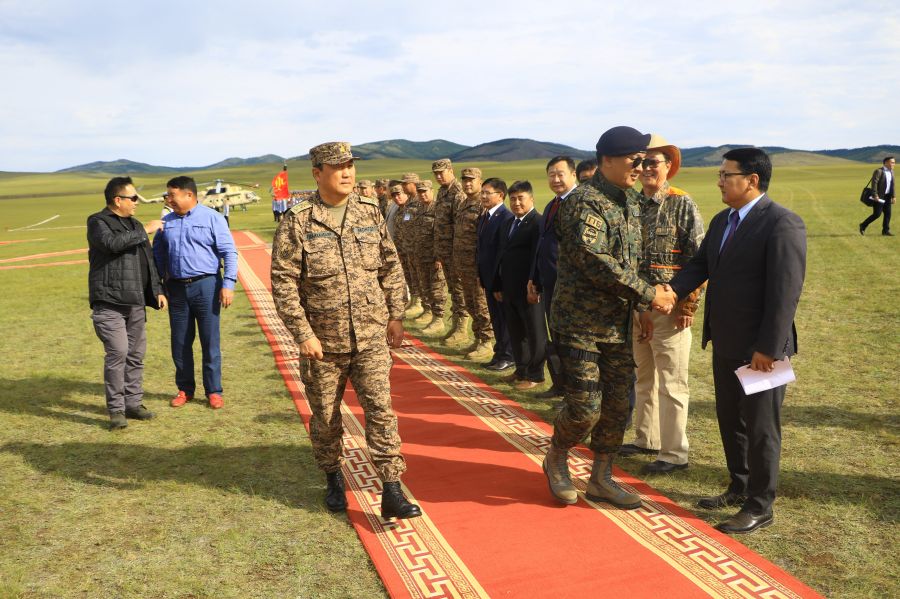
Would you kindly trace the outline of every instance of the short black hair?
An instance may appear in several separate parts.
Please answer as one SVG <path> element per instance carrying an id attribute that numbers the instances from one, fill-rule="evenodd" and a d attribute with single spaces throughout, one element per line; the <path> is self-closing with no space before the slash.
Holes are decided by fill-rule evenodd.
<path id="1" fill-rule="evenodd" d="M 177 176 L 169 180 L 166 185 L 167 188 L 173 188 L 190 191 L 197 197 L 197 186 L 195 180 L 191 177 L 181 175 L 183 176 Z"/>
<path id="2" fill-rule="evenodd" d="M 883 160 L 883 164 L 885 164 L 890 160 L 894 159 L 896 157 L 892 156 L 886 156 Z"/>
<path id="3" fill-rule="evenodd" d="M 768 189 L 772 174 L 772 166 L 771 161 L 767 153 L 761 149 L 757 148 L 737 148 L 728 151 L 723 155 L 723 159 L 737 162 L 742 173 L 747 174 L 756 174 L 759 178 L 759 190 L 764 192 Z"/>
<path id="4" fill-rule="evenodd" d="M 533 196 L 533 188 L 530 182 L 526 180 L 517 180 L 510 185 L 508 189 L 508 194 L 519 193 L 524 192 L 532 196 Z"/>
<path id="5" fill-rule="evenodd" d="M 507 186 L 506 182 L 501 179 L 495 177 L 491 177 L 483 181 L 482 187 L 489 186 L 502 193 L 505 198 L 507 194 Z"/>
<path id="6" fill-rule="evenodd" d="M 133 180 L 129 177 L 113 177 L 107 184 L 104 191 L 105 200 L 107 205 L 114 205 L 114 200 L 123 190 L 123 189 L 129 185 L 133 185 Z"/>
<path id="7" fill-rule="evenodd" d="M 552 166 L 559 162 L 565 162 L 570 170 L 573 171 L 576 169 L 574 159 L 569 156 L 560 155 L 554 157 L 549 160 L 546 166 L 545 171 L 549 171 Z"/>
<path id="8" fill-rule="evenodd" d="M 598 160 L 592 158 L 583 160 L 578 164 L 575 170 L 576 172 L 576 177 L 580 177 L 583 172 L 590 170 L 594 170 L 598 168 Z"/>

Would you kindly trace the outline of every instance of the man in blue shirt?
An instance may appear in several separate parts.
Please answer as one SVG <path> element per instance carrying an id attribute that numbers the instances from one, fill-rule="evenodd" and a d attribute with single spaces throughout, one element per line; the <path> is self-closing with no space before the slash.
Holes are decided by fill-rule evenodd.
<path id="1" fill-rule="evenodd" d="M 198 203 L 196 182 L 186 175 L 172 178 L 167 184 L 168 202 L 174 211 L 163 219 L 165 228 L 154 236 L 153 251 L 158 270 L 165 284 L 170 309 L 171 349 L 176 371 L 177 394 L 171 401 L 172 407 L 180 407 L 193 398 L 196 385 L 194 377 L 193 344 L 195 333 L 199 330 L 203 364 L 203 385 L 211 408 L 218 409 L 224 405 L 222 396 L 219 321 L 220 308 L 231 305 L 237 276 L 237 252 L 225 219 L 220 213 Z M 224 276 L 219 270 L 224 261 Z"/>

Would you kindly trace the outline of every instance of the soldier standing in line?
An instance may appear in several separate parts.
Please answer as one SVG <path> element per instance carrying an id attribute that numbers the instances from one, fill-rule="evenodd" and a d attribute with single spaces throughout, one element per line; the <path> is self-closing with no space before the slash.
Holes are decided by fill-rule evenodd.
<path id="1" fill-rule="evenodd" d="M 274 303 L 280 317 L 297 342 L 301 359 L 301 376 L 312 411 L 310 436 L 317 465 L 327 473 L 326 507 L 331 511 L 344 511 L 347 505 L 341 468 L 343 428 L 340 405 L 348 378 L 352 383 L 365 414 L 366 439 L 372 460 L 384 485 L 381 506 L 382 518 L 410 518 L 422 515 L 418 506 L 409 502 L 402 493 L 400 479 L 407 466 L 400 452 L 401 442 L 391 402 L 389 375 L 392 362 L 388 346 L 399 347 L 403 337 L 403 279 L 397 254 L 375 200 L 352 193 L 356 172 L 349 142 L 331 142 L 311 148 L 312 173 L 318 188 L 312 197 L 291 208 L 277 229 L 273 244 L 271 273 Z"/>
<path id="2" fill-rule="evenodd" d="M 423 318 L 428 316 L 430 321 L 430 313 L 422 303 L 422 292 L 418 276 L 418 271 L 415 265 L 415 254 L 416 250 L 414 243 L 413 223 L 420 207 L 416 185 L 421 181 L 417 173 L 409 172 L 402 175 L 401 182 L 402 188 L 408 200 L 404 210 L 408 216 L 403 216 L 400 227 L 402 231 L 404 246 L 402 251 L 404 271 L 408 278 L 410 293 L 410 300 L 405 315 L 410 318 Z"/>
<path id="3" fill-rule="evenodd" d="M 358 192 L 359 195 L 372 199 L 377 199 L 375 195 L 373 181 L 366 179 L 359 181 L 357 185 L 359 191 Z"/>
<path id="4" fill-rule="evenodd" d="M 629 408 L 628 399 L 634 368 L 631 338 L 632 310 L 653 307 L 669 314 L 675 302 L 674 292 L 662 285 L 652 286 L 637 276 L 642 253 L 639 195 L 633 188 L 638 178 L 650 137 L 630 127 L 614 127 L 601 136 L 596 146 L 599 168 L 592 179 L 578 187 L 559 208 L 555 225 L 559 246 L 558 276 L 550 318 L 550 327 L 559 340 L 559 352 L 565 374 L 563 407 L 555 419 L 553 436 L 543 467 L 552 493 L 560 503 L 575 504 L 577 493 L 571 480 L 567 462 L 569 449 L 582 441 L 590 432 L 594 461 L 586 493 L 590 501 L 606 501 L 626 510 L 641 506 L 641 498 L 620 488 L 611 476 L 612 463 L 622 443 Z"/>
<path id="5" fill-rule="evenodd" d="M 493 355 L 493 333 L 484 290 L 480 283 L 476 259 L 478 229 L 484 209 L 481 202 L 482 180 L 481 170 L 477 168 L 464 168 L 461 173 L 462 187 L 467 197 L 457 208 L 455 215 L 452 252 L 453 260 L 453 269 L 461 281 L 466 310 L 473 320 L 474 343 L 466 349 L 466 359 L 473 360 L 486 359 Z M 468 340 L 466 335 L 461 341 Z"/>
<path id="6" fill-rule="evenodd" d="M 388 191 L 388 179 L 378 179 L 375 181 L 374 190 L 379 203 L 379 208 L 382 214 L 386 218 L 387 216 L 387 211 L 391 201 Z"/>
<path id="7" fill-rule="evenodd" d="M 434 253 L 443 270 L 451 300 L 451 310 L 452 318 L 451 329 L 446 339 L 449 344 L 466 340 L 468 335 L 469 318 L 466 312 L 461 280 L 453 268 L 453 238 L 455 214 L 458 207 L 466 199 L 466 195 L 455 176 L 450 158 L 434 161 L 431 168 L 435 178 L 440 185 L 435 202 L 435 210 Z"/>
<path id="8" fill-rule="evenodd" d="M 440 262 L 436 261 L 433 243 L 435 232 L 435 204 L 432 181 L 428 180 L 417 183 L 419 207 L 413 226 L 414 251 L 413 260 L 417 269 L 423 305 L 426 309 L 421 318 L 415 320 L 416 324 L 425 326 L 422 332 L 427 335 L 443 335 L 445 331 L 443 316 L 446 297 L 445 278 Z"/>
<path id="9" fill-rule="evenodd" d="M 393 216 L 393 238 L 401 263 L 407 290 L 406 296 L 407 300 L 405 316 L 412 318 L 412 306 L 414 302 L 421 306 L 420 301 L 416 292 L 417 287 L 415 268 L 410 249 L 413 245 L 412 234 L 412 226 L 417 207 L 405 193 L 402 183 L 397 183 L 390 188 L 391 195 L 398 207 Z"/>

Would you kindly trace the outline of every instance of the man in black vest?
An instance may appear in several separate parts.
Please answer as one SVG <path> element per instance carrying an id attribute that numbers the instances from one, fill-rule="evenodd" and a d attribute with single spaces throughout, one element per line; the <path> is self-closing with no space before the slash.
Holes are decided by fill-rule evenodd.
<path id="1" fill-rule="evenodd" d="M 104 379 L 107 409 L 109 413 L 111 430 L 126 428 L 128 418 L 147 420 L 154 415 L 142 405 L 143 359 L 146 347 L 146 305 L 156 309 L 166 308 L 167 303 L 154 262 L 148 237 L 163 227 L 162 220 L 154 220 L 143 226 L 134 216 L 139 197 L 130 177 L 115 177 L 109 181 L 105 189 L 106 208 L 87 218 L 87 237 L 89 244 L 89 298 L 95 332 L 105 346 Z"/>

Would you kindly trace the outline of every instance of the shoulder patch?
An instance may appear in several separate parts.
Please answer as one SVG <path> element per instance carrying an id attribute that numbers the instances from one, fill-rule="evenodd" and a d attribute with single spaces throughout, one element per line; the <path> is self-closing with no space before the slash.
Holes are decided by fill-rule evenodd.
<path id="1" fill-rule="evenodd" d="M 289 212 L 296 214 L 312 208 L 312 205 L 309 201 L 303 200 L 291 208 Z"/>
<path id="2" fill-rule="evenodd" d="M 585 221 L 585 225 L 596 228 L 602 228 L 603 224 L 602 219 L 596 216 L 592 215 L 587 215 Z"/>
<path id="3" fill-rule="evenodd" d="M 358 196 L 361 203 L 366 204 L 372 205 L 378 207 L 378 200 L 376 199 L 370 198 L 366 196 L 360 196 L 362 195 Z"/>

